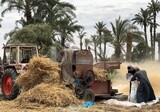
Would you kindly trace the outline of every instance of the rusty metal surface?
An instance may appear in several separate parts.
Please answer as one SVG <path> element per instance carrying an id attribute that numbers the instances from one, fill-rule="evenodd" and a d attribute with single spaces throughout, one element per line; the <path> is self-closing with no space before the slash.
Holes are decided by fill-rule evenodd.
<path id="1" fill-rule="evenodd" d="M 101 81 L 95 80 L 92 84 L 90 88 L 91 88 L 95 95 L 95 96 L 100 95 L 102 95 L 107 94 L 105 95 L 111 94 L 111 81 L 109 80 L 105 81 Z"/>
<path id="2" fill-rule="evenodd" d="M 89 70 L 93 71 L 93 57 L 91 52 L 86 50 L 81 50 L 83 51 L 74 51 L 73 56 L 73 65 L 77 66 L 76 67 L 76 71 L 79 71 L 81 74 L 81 78 L 85 73 L 85 72 Z M 92 83 L 90 88 L 91 88 L 95 95 L 95 96 L 100 95 L 106 95 L 106 96 L 111 94 L 111 82 L 110 80 L 104 81 L 94 80 L 93 83 Z M 109 63 L 105 63 L 106 68 L 108 66 L 107 64 Z M 104 68 L 104 64 L 103 62 L 103 66 Z M 114 63 L 114 64 L 118 64 L 116 63 Z M 112 64 L 113 66 L 113 62 Z M 102 65 L 101 63 L 100 65 Z M 117 65 L 116 66 L 117 68 Z"/>
<path id="3" fill-rule="evenodd" d="M 79 71 L 81 74 L 82 76 L 84 73 L 85 72 L 88 70 L 93 70 L 93 57 L 90 51 L 84 50 L 80 50 L 82 51 L 74 51 L 73 58 L 73 65 L 77 66 L 76 67 L 76 71 Z"/>
<path id="4" fill-rule="evenodd" d="M 104 61 L 96 63 L 95 62 L 94 67 L 95 67 L 107 70 L 112 69 L 120 69 L 120 65 L 121 63 L 117 61 Z"/>

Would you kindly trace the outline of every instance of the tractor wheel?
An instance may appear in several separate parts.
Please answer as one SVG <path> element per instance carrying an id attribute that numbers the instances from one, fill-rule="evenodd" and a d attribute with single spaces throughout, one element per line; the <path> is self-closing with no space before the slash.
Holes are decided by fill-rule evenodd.
<path id="1" fill-rule="evenodd" d="M 90 89 L 86 89 L 84 92 L 83 99 L 86 101 L 94 101 L 95 100 L 95 96 L 92 90 Z"/>
<path id="2" fill-rule="evenodd" d="M 5 98 L 9 100 L 11 100 L 15 98 L 16 98 L 19 93 L 19 87 L 15 82 L 15 80 L 17 76 L 17 72 L 13 69 L 6 69 L 3 74 L 2 76 L 1 85 L 2 93 L 4 97 Z"/>

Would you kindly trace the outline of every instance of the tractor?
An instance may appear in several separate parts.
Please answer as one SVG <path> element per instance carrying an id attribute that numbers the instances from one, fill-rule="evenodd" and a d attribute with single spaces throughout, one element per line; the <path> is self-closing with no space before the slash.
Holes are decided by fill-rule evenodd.
<path id="1" fill-rule="evenodd" d="M 4 49 L 3 60 L 2 64 L 0 66 L 0 71 L 1 83 L 1 87 L 2 93 L 4 97 L 5 98 L 9 100 L 16 98 L 19 93 L 19 88 L 17 84 L 15 82 L 16 77 L 18 76 L 21 70 L 27 69 L 27 66 L 30 58 L 34 55 L 38 55 L 38 51 L 37 46 L 30 44 L 19 44 L 15 45 L 9 44 L 11 45 L 4 45 L 3 48 Z"/>
<path id="2" fill-rule="evenodd" d="M 119 69 L 120 67 L 120 63 L 118 62 L 100 62 L 96 64 L 93 64 L 93 56 L 90 50 L 80 50 L 66 49 L 65 51 L 59 52 L 57 56 L 57 60 L 60 64 L 61 72 L 61 80 L 69 85 L 74 83 L 74 84 L 73 88 L 78 98 L 82 98 L 86 100 L 89 100 L 94 101 L 95 97 L 97 96 L 110 97 L 118 92 L 118 90 L 112 89 L 111 80 L 109 80 L 109 79 L 105 81 L 97 80 L 95 79 L 95 75 L 93 71 L 93 66 L 105 69 Z M 34 55 L 38 56 L 38 51 L 37 46 L 30 44 L 19 44 L 17 45 L 4 45 L 3 49 L 4 49 L 3 63 L 0 67 L 1 87 L 2 93 L 4 97 L 5 98 L 9 100 L 15 99 L 20 92 L 19 87 L 15 82 L 16 77 L 19 75 L 21 70 L 26 70 L 28 65 L 29 59 L 33 57 Z"/>

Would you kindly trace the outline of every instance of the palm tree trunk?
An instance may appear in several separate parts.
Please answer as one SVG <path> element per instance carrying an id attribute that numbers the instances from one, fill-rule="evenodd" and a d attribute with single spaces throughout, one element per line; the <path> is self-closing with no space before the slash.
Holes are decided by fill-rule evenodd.
<path id="1" fill-rule="evenodd" d="M 117 45 L 115 49 L 115 53 L 116 61 L 120 61 L 121 49 L 120 45 Z"/>
<path id="2" fill-rule="evenodd" d="M 87 47 L 88 45 L 86 43 L 85 47 L 86 51 L 88 48 Z"/>
<path id="3" fill-rule="evenodd" d="M 61 44 L 64 49 L 65 38 L 66 37 L 62 37 L 62 39 Z"/>
<path id="4" fill-rule="evenodd" d="M 83 46 L 82 40 L 80 37 L 80 50 L 82 50 L 82 44 Z"/>
<path id="5" fill-rule="evenodd" d="M 153 43 L 153 60 L 155 60 L 155 46 L 156 34 L 156 13 L 154 13 L 154 30 Z"/>
<path id="6" fill-rule="evenodd" d="M 94 43 L 95 56 L 95 60 L 97 63 L 97 50 L 96 43 Z"/>
<path id="7" fill-rule="evenodd" d="M 27 20 L 27 24 L 29 24 L 33 23 L 32 19 L 31 12 L 27 12 L 27 17 L 26 15 Z"/>
<path id="8" fill-rule="evenodd" d="M 28 5 L 26 5 L 25 9 L 26 11 L 24 16 L 26 17 L 27 23 L 28 24 L 34 23 L 33 22 L 33 20 L 30 7 L 28 2 Z M 27 4 L 27 2 L 25 3 Z"/>
<path id="9" fill-rule="evenodd" d="M 103 56 L 103 60 L 106 60 L 106 56 L 105 58 L 106 54 L 106 44 L 108 43 L 104 42 L 104 51 Z"/>
<path id="10" fill-rule="evenodd" d="M 146 44 L 148 45 L 147 32 L 147 25 L 144 24 L 144 28 L 145 38 Z"/>
<path id="11" fill-rule="evenodd" d="M 133 39 L 128 33 L 127 36 L 127 50 L 126 57 L 126 61 L 131 62 L 131 57 L 132 43 Z"/>
<path id="12" fill-rule="evenodd" d="M 99 34 L 100 44 L 100 55 L 102 54 L 101 50 L 102 52 L 102 45 L 101 47 L 102 39 L 102 34 L 100 30 Z"/>
<path id="13" fill-rule="evenodd" d="M 160 41 L 158 41 L 158 59 L 160 62 Z"/>
<path id="14" fill-rule="evenodd" d="M 154 50 L 153 52 L 154 48 L 153 50 L 153 36 L 152 32 L 153 26 L 154 25 L 150 24 L 150 32 L 151 44 L 151 53 L 152 57 L 151 55 L 152 61 L 154 56 L 153 54 Z"/>
<path id="15" fill-rule="evenodd" d="M 61 45 L 63 49 L 65 45 L 65 30 L 63 30 L 63 32 L 61 36 Z"/>

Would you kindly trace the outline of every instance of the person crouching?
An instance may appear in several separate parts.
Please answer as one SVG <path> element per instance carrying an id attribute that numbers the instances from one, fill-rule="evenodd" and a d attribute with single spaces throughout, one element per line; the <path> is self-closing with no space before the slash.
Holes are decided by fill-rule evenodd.
<path id="1" fill-rule="evenodd" d="M 138 68 L 130 66 L 127 67 L 128 71 L 127 76 L 125 76 L 129 79 L 127 80 L 130 80 L 130 87 L 129 100 L 131 102 L 138 103 L 145 102 L 145 103 L 156 99 L 155 96 L 154 91 L 149 80 L 147 76 L 147 74 L 145 70 L 141 70 Z M 129 78 L 130 76 L 130 79 Z"/>

